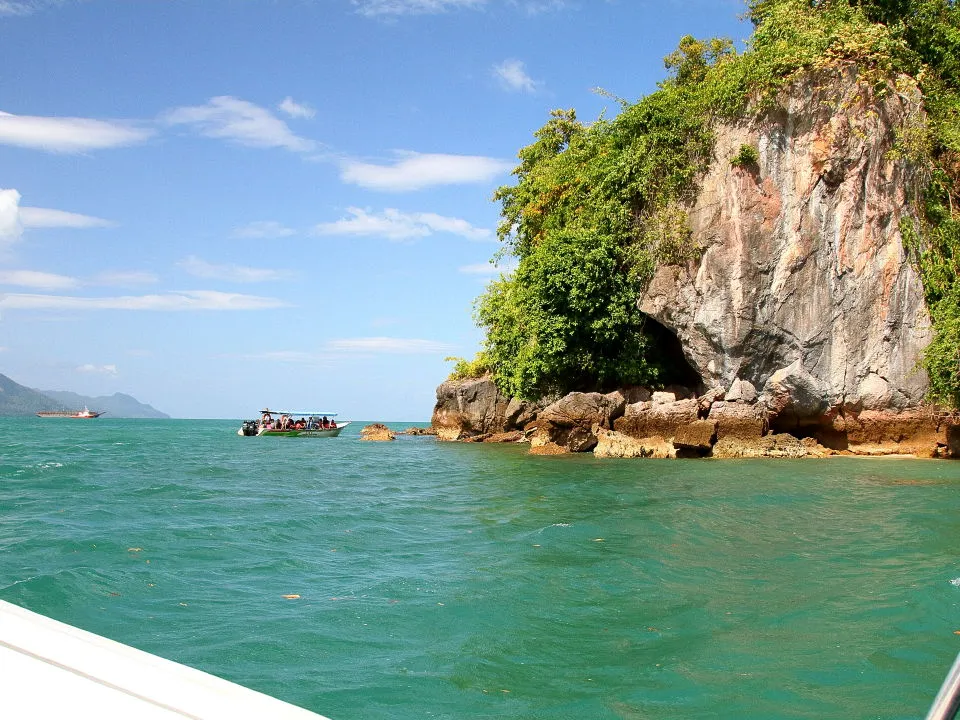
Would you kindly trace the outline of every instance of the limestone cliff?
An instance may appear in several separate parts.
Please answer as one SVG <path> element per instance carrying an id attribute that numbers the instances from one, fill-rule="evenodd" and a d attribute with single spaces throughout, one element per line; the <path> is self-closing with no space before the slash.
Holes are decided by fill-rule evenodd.
<path id="1" fill-rule="evenodd" d="M 437 389 L 437 399 L 432 418 L 432 426 L 439 439 L 451 441 L 495 435 L 522 428 L 536 417 L 537 411 L 546 406 L 547 402 L 529 403 L 503 396 L 489 377 L 443 382 Z"/>
<path id="2" fill-rule="evenodd" d="M 729 387 L 738 377 L 772 393 L 770 379 L 793 388 L 793 397 L 775 411 L 812 419 L 837 410 L 900 410 L 921 404 L 928 381 L 916 363 L 932 336 L 920 280 L 903 250 L 900 220 L 912 215 L 920 178 L 895 149 L 903 129 L 923 122 L 919 92 L 908 78 L 878 88 L 858 77 L 855 66 L 805 77 L 780 94 L 774 106 L 754 119 L 718 126 L 713 160 L 689 212 L 693 240 L 704 249 L 699 262 L 659 268 L 639 307 L 678 336 L 687 358 L 707 386 Z M 731 161 L 745 144 L 758 150 L 759 161 L 738 168 Z"/>
<path id="3" fill-rule="evenodd" d="M 576 393 L 528 405 L 501 395 L 489 378 L 445 383 L 439 387 L 433 423 L 441 439 L 493 439 L 512 430 L 541 454 L 590 451 L 605 457 L 818 457 L 835 452 L 868 455 L 892 453 L 960 457 L 958 416 L 923 405 L 928 381 L 918 363 L 933 334 L 920 279 L 902 244 L 901 221 L 913 219 L 923 181 L 899 142 L 925 123 L 916 83 L 905 77 L 879 85 L 861 78 L 853 65 L 808 75 L 785 89 L 768 109 L 715 128 L 714 155 L 687 208 L 692 240 L 702 251 L 696 261 L 659 267 L 637 306 L 677 338 L 699 388 L 625 388 L 613 393 Z"/>

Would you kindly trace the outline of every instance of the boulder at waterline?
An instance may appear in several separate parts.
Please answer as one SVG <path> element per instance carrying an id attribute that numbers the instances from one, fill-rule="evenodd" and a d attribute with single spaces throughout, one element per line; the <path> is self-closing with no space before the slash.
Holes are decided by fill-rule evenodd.
<path id="1" fill-rule="evenodd" d="M 365 426 L 361 431 L 361 440 L 368 441 L 391 441 L 395 440 L 395 433 L 382 423 L 376 423 Z"/>
<path id="2" fill-rule="evenodd" d="M 584 452 L 592 450 L 597 445 L 596 428 L 611 429 L 614 421 L 622 415 L 626 406 L 626 401 L 622 393 L 616 392 L 607 394 L 574 392 L 567 395 L 542 410 L 537 417 L 538 426 L 531 439 L 531 446 L 537 447 L 549 444 L 555 444 L 572 452 Z"/>

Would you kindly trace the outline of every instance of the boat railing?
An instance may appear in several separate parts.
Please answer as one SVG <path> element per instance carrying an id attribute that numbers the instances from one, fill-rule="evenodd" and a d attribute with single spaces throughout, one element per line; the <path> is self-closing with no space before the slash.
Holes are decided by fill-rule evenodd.
<path id="1" fill-rule="evenodd" d="M 960 710 L 960 654 L 958 654 L 937 695 L 927 715 L 925 720 L 953 720 Z"/>

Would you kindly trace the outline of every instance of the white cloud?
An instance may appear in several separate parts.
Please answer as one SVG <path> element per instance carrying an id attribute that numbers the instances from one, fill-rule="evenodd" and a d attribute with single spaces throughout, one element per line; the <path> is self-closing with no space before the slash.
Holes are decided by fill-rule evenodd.
<path id="1" fill-rule="evenodd" d="M 391 240 L 402 240 L 431 235 L 430 229 L 396 210 L 386 209 L 382 215 L 373 215 L 360 208 L 348 208 L 349 217 L 334 222 L 318 224 L 313 230 L 320 235 L 336 235 L 381 236 Z"/>
<path id="2" fill-rule="evenodd" d="M 359 14 L 369 17 L 393 18 L 405 15 L 435 14 L 465 8 L 480 9 L 489 4 L 489 0 L 352 0 Z M 505 0 L 505 4 L 516 7 L 527 14 L 532 15 L 564 8 L 569 4 L 567 0 Z"/>
<path id="3" fill-rule="evenodd" d="M 128 123 L 69 117 L 61 118 L 57 117 L 23 116 L 0 112 L 0 144 L 10 145 L 53 152 L 78 153 L 87 151 L 133 145 L 144 141 L 153 134 L 152 130 L 136 127 Z"/>
<path id="4" fill-rule="evenodd" d="M 88 285 L 103 286 L 130 286 L 156 283 L 159 279 L 151 273 L 133 271 L 127 272 L 106 272 L 100 273 L 87 280 L 51 273 L 27 270 L 0 271 L 0 285 L 10 285 L 45 290 L 64 290 Z"/>
<path id="5" fill-rule="evenodd" d="M 464 274 L 479 275 L 493 275 L 500 271 L 491 263 L 479 263 L 459 267 L 457 271 Z"/>
<path id="6" fill-rule="evenodd" d="M 104 219 L 75 213 L 52 209 L 29 207 L 20 207 L 20 214 L 21 222 L 24 228 L 78 228 L 111 227 L 116 224 Z"/>
<path id="7" fill-rule="evenodd" d="M 16 189 L 0 189 L 0 250 L 20 240 L 25 228 L 78 228 L 107 227 L 114 226 L 112 222 L 96 217 L 52 209 L 19 206 L 21 195 Z"/>
<path id="8" fill-rule="evenodd" d="M 154 274 L 149 272 L 139 271 L 104 271 L 94 276 L 88 284 L 106 286 L 124 287 L 154 284 L 160 279 Z"/>
<path id="9" fill-rule="evenodd" d="M 332 354 L 289 350 L 283 350 L 279 351 L 271 351 L 246 355 L 242 358 L 249 360 L 263 361 L 271 363 L 310 364 L 327 363 L 336 358 Z"/>
<path id="10" fill-rule="evenodd" d="M 281 280 L 290 276 L 289 272 L 270 269 L 261 269 L 229 264 L 225 265 L 218 265 L 209 263 L 195 256 L 190 256 L 177 264 L 189 274 L 196 277 L 222 280 L 240 283 L 251 283 Z"/>
<path id="11" fill-rule="evenodd" d="M 13 270 L 11 271 L 0 271 L 0 285 L 11 285 L 46 290 L 62 290 L 76 287 L 81 284 L 76 278 L 50 273 L 25 270 Z"/>
<path id="12" fill-rule="evenodd" d="M 435 232 L 443 232 L 461 236 L 473 240 L 488 240 L 493 239 L 493 232 L 485 228 L 476 228 L 464 219 L 443 216 L 433 213 L 415 213 L 411 217 Z"/>
<path id="13" fill-rule="evenodd" d="M 530 77 L 527 73 L 523 62 L 515 59 L 509 59 L 493 67 L 493 74 L 500 82 L 503 87 L 512 91 L 532 93 L 536 91 L 539 84 Z"/>
<path id="14" fill-rule="evenodd" d="M 437 13 L 452 9 L 480 7 L 486 4 L 487 0 L 352 0 L 353 5 L 357 7 L 360 14 L 369 17 L 394 16 Z"/>
<path id="15" fill-rule="evenodd" d="M 529 15 L 536 15 L 546 12 L 559 10 L 568 6 L 567 0 L 511 0 L 510 4 L 519 7 Z"/>
<path id="16" fill-rule="evenodd" d="M 21 197 L 19 192 L 14 189 L 0 189 L 0 249 L 16 242 L 21 238 L 23 229 L 20 217 L 19 201 Z"/>
<path id="17" fill-rule="evenodd" d="M 341 163 L 341 179 L 345 182 L 371 189 L 389 191 L 411 191 L 441 185 L 446 185 L 489 182 L 499 175 L 513 169 L 513 163 L 489 157 L 443 154 L 424 154 L 412 152 L 401 152 L 398 160 L 393 165 L 381 165 L 353 160 L 346 160 Z"/>
<path id="18" fill-rule="evenodd" d="M 206 105 L 176 108 L 162 117 L 167 124 L 191 126 L 207 137 L 227 139 L 245 146 L 267 148 L 280 147 L 297 152 L 307 152 L 315 147 L 315 142 L 295 135 L 285 123 L 268 110 L 244 100 L 228 96 L 219 96 L 211 99 Z"/>
<path id="19" fill-rule="evenodd" d="M 512 272 L 516 267 L 515 263 L 507 262 L 498 265 L 488 262 L 468 265 L 459 267 L 458 271 L 464 274 L 482 276 L 497 276 Z"/>
<path id="20" fill-rule="evenodd" d="M 56 6 L 64 4 L 68 0 L 0 0 L 0 17 L 9 16 L 25 16 L 41 10 L 47 7 Z"/>
<path id="21" fill-rule="evenodd" d="M 347 209 L 349 216 L 333 222 L 317 224 L 314 228 L 314 233 L 322 235 L 378 236 L 394 241 L 425 237 L 438 233 L 450 233 L 474 240 L 483 240 L 492 239 L 493 233 L 488 229 L 474 227 L 466 220 L 442 216 L 434 213 L 404 213 L 395 209 L 386 209 L 380 214 L 372 214 L 364 209 L 352 207 Z"/>
<path id="22" fill-rule="evenodd" d="M 174 311 L 195 311 L 258 310 L 285 307 L 287 303 L 275 298 L 211 291 L 198 290 L 139 296 L 87 297 L 29 294 L 0 294 L 0 310 L 74 310 L 78 311 L 95 310 Z"/>
<path id="23" fill-rule="evenodd" d="M 98 365 L 89 364 L 85 364 L 76 368 L 76 371 L 82 373 L 105 374 L 115 375 L 119 372 L 115 364 Z"/>
<path id="24" fill-rule="evenodd" d="M 367 337 L 363 338 L 341 339 L 328 342 L 326 348 L 332 352 L 388 354 L 430 354 L 448 352 L 452 347 L 444 343 L 430 340 L 382 337 Z"/>
<path id="25" fill-rule="evenodd" d="M 279 109 L 291 118 L 313 118 L 317 112 L 313 108 L 308 105 L 296 102 L 288 95 L 278 106 Z"/>
<path id="26" fill-rule="evenodd" d="M 287 227 L 276 221 L 257 221 L 234 229 L 231 233 L 231 237 L 241 239 L 241 238 L 254 239 L 276 239 L 290 236 L 296 234 L 296 231 Z"/>
<path id="27" fill-rule="evenodd" d="M 35 3 L 26 2 L 11 0 L 0 0 L 0 17 L 5 16 L 28 15 L 35 11 Z"/>

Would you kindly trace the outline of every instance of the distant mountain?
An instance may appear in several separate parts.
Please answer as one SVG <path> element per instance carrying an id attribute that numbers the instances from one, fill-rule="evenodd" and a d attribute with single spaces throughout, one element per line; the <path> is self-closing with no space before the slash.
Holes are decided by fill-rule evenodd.
<path id="1" fill-rule="evenodd" d="M 110 417 L 129 418 L 148 418 L 163 419 L 171 417 L 147 404 L 141 403 L 131 396 L 117 392 L 111 396 L 90 397 L 67 391 L 58 391 L 42 390 L 42 395 L 50 398 L 59 406 L 66 409 L 80 409 L 87 407 L 92 410 L 104 412 Z"/>
<path id="2" fill-rule="evenodd" d="M 57 402 L 33 389 L 20 385 L 4 375 L 0 374 L 0 416 L 16 416 L 31 415 L 38 411 L 43 410 L 57 409 Z"/>
<path id="3" fill-rule="evenodd" d="M 46 410 L 75 410 L 87 407 L 92 410 L 106 412 L 109 417 L 128 418 L 170 418 L 167 414 L 161 412 L 149 405 L 141 403 L 129 395 L 117 393 L 111 396 L 89 397 L 66 391 L 41 391 L 23 386 L 0 373 L 0 416 L 23 416 Z"/>

